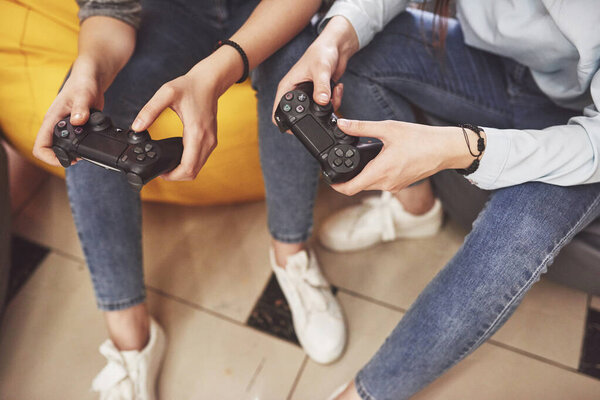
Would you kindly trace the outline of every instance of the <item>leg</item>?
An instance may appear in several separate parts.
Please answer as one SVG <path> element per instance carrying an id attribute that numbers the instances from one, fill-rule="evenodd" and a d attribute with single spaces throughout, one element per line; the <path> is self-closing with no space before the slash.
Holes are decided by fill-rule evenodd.
<path id="1" fill-rule="evenodd" d="M 107 312 L 106 319 L 110 335 L 117 347 L 122 349 L 141 348 L 146 344 L 148 332 L 148 319 L 144 307 L 133 307 L 142 303 L 145 299 L 142 266 L 140 199 L 137 193 L 132 192 L 123 176 L 114 173 L 85 162 L 81 162 L 67 170 L 67 183 L 73 212 L 96 292 L 99 307 Z M 210 53 L 212 44 L 219 35 L 219 30 L 208 22 L 201 28 L 196 26 L 197 20 L 209 20 L 196 10 L 190 10 L 183 4 L 175 3 L 168 7 L 158 1 L 144 2 L 143 22 L 138 33 L 138 40 L 135 52 L 130 61 L 117 77 L 105 96 L 106 102 L 105 112 L 110 115 L 116 125 L 125 127 L 129 125 L 137 112 L 162 84 L 186 72 L 200 59 Z"/>
<path id="2" fill-rule="evenodd" d="M 418 11 L 406 11 L 393 20 L 376 39 L 351 59 L 344 77 L 345 91 L 341 112 L 348 118 L 375 120 L 393 119 L 414 122 L 416 118 L 411 105 L 416 105 L 427 113 L 452 123 L 470 122 L 479 125 L 500 128 L 530 128 L 550 126 L 557 121 L 566 122 L 572 112 L 556 106 L 538 89 L 526 68 L 510 60 L 467 46 L 458 21 L 449 19 L 445 53 L 441 54 L 430 46 L 434 22 L 432 14 Z M 385 196 L 371 207 L 360 205 L 331 217 L 323 226 L 320 236 L 322 244 L 334 250 L 356 250 L 382 241 L 408 237 L 423 226 L 435 227 L 437 222 L 441 223 L 441 215 L 433 212 L 436 206 L 430 184 L 426 183 L 400 191 L 395 198 Z M 382 214 L 394 216 L 394 222 L 387 221 L 380 226 L 357 224 L 350 220 L 360 218 L 376 220 L 367 216 L 370 212 Z M 351 238 L 362 238 L 368 236 L 368 240 L 354 243 Z M 388 226 L 395 226 L 391 233 L 385 231 Z M 356 232 L 348 233 L 348 227 L 355 227 Z M 432 235 L 435 229 L 424 230 Z"/>
<path id="3" fill-rule="evenodd" d="M 445 55 L 441 54 L 430 45 L 434 21 L 431 13 L 408 11 L 396 18 L 376 40 L 356 55 L 349 64 L 347 73 L 344 78 L 346 91 L 342 112 L 352 117 L 374 120 L 391 119 L 414 122 L 415 118 L 411 105 L 417 105 L 430 114 L 441 116 L 454 123 L 468 121 L 487 126 L 508 127 L 511 115 L 508 98 L 504 90 L 504 70 L 501 58 L 466 46 L 457 20 L 449 20 Z M 398 193 L 397 197 L 409 212 L 420 215 L 433 205 L 433 197 L 430 185 L 416 187 Z"/>
<path id="4" fill-rule="evenodd" d="M 136 379 L 143 398 L 154 398 L 155 380 L 164 350 L 164 334 L 156 322 L 150 320 L 146 306 L 142 262 L 141 227 L 141 208 L 139 195 L 131 190 L 123 176 L 85 162 L 81 162 L 67 169 L 67 185 L 73 214 L 93 282 L 99 308 L 104 311 L 110 339 L 101 346 L 101 352 L 108 360 L 108 365 L 94 380 L 93 389 L 100 392 L 102 397 L 111 397 L 126 393 Z M 117 126 L 125 127 L 129 125 L 139 110 L 162 84 L 188 71 L 197 61 L 210 54 L 213 45 L 222 34 L 222 21 L 218 18 L 221 14 L 219 7 L 201 2 L 165 1 L 151 0 L 143 3 L 142 24 L 138 32 L 136 49 L 130 61 L 119 74 L 105 95 L 106 104 L 105 111 Z M 126 379 L 115 378 L 114 370 L 137 369 L 137 372 Z"/>
<path id="5" fill-rule="evenodd" d="M 303 348 L 314 361 L 322 363 L 332 362 L 340 356 L 345 346 L 346 330 L 340 306 L 330 290 L 329 285 L 321 273 L 315 254 L 304 247 L 311 232 L 313 207 L 319 173 L 318 164 L 294 136 L 280 133 L 272 121 L 272 110 L 278 83 L 303 53 L 314 38 L 313 28 L 309 26 L 287 45 L 263 63 L 252 75 L 253 83 L 258 92 L 259 127 L 261 160 L 267 195 L 268 223 L 272 238 L 271 264 L 292 313 L 295 332 Z"/>
<path id="6" fill-rule="evenodd" d="M 294 136 L 280 133 L 272 121 L 272 110 L 278 83 L 303 53 L 314 38 L 312 27 L 308 27 L 285 47 L 271 57 L 255 70 L 252 76 L 253 84 L 257 90 L 259 119 L 260 153 L 266 190 L 269 229 L 273 238 L 276 248 L 297 250 L 309 237 L 312 229 L 312 214 L 319 173 L 319 165 Z M 282 259 L 278 257 L 281 264 L 285 264 Z M 283 244 L 291 244 L 288 248 Z"/>
<path id="7" fill-rule="evenodd" d="M 463 246 L 451 261 L 427 286 L 374 357 L 359 373 L 354 383 L 363 399 L 404 399 L 414 394 L 473 351 L 492 335 L 508 319 L 527 291 L 539 278 L 561 249 L 578 232 L 600 214 L 600 184 L 566 188 L 536 183 L 530 183 L 496 191 L 490 201 L 475 223 Z"/>

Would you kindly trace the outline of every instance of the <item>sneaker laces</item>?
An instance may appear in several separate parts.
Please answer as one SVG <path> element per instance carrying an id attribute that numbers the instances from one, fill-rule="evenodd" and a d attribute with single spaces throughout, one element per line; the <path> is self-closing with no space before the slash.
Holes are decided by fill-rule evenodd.
<path id="1" fill-rule="evenodd" d="M 370 220 L 378 221 L 381 227 L 382 241 L 390 241 L 396 239 L 396 227 L 394 221 L 399 218 L 403 210 L 398 205 L 398 201 L 391 192 L 383 191 L 381 196 L 373 196 L 363 200 L 363 204 L 368 208 L 361 217 L 356 220 L 356 225 L 362 224 L 362 220 L 366 217 Z"/>
<path id="2" fill-rule="evenodd" d="M 329 285 L 316 266 L 311 266 L 311 260 L 315 255 L 311 255 L 310 260 L 307 250 L 288 258 L 288 263 L 284 269 L 293 289 L 303 305 L 307 310 L 326 311 L 328 307 L 327 302 L 321 291 L 323 289 L 329 289 Z"/>
<path id="3" fill-rule="evenodd" d="M 138 373 L 136 369 L 132 370 L 129 368 L 123 356 L 110 340 L 106 340 L 100 347 L 100 353 L 108 360 L 107 364 L 95 378 L 92 383 L 92 391 L 99 392 L 101 400 L 114 400 L 133 399 L 138 398 L 139 391 L 137 387 Z"/>

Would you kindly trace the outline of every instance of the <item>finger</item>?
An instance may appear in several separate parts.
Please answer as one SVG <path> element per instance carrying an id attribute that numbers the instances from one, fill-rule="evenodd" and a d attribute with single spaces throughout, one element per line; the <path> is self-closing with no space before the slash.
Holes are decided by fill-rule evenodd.
<path id="1" fill-rule="evenodd" d="M 167 180 L 181 181 L 186 180 L 191 180 L 196 174 L 196 166 L 200 153 L 200 141 L 196 139 L 185 139 L 189 134 L 184 133 L 184 150 L 180 164 L 173 170 L 163 176 Z"/>
<path id="2" fill-rule="evenodd" d="M 342 83 L 338 83 L 334 88 L 332 98 L 332 103 L 335 113 L 340 108 L 342 100 L 343 95 L 344 87 Z"/>
<path id="3" fill-rule="evenodd" d="M 68 109 L 64 106 L 61 106 L 50 109 L 44 118 L 35 140 L 33 150 L 33 155 L 37 158 L 44 162 L 54 166 L 61 166 L 52 149 L 53 137 L 53 132 L 55 124 L 59 121 L 61 117 L 68 114 Z"/>
<path id="4" fill-rule="evenodd" d="M 354 178 L 344 183 L 332 185 L 333 189 L 348 196 L 352 196 L 362 191 L 377 185 L 380 180 L 385 177 L 385 171 L 381 165 L 380 167 L 381 162 L 377 162 L 377 156 L 375 159 L 368 163 L 362 171 Z"/>
<path id="5" fill-rule="evenodd" d="M 197 175 L 209 156 L 216 146 L 216 123 L 213 116 L 213 121 L 208 122 L 210 125 L 209 129 L 198 122 L 188 123 L 184 120 L 184 133 L 183 137 L 184 151 L 180 165 L 164 176 L 166 180 L 193 180 Z M 187 115 L 193 115 L 188 113 Z"/>
<path id="6" fill-rule="evenodd" d="M 387 137 L 387 135 L 391 128 L 388 121 L 367 121 L 357 120 L 339 119 L 337 123 L 338 127 L 345 133 L 352 136 L 366 137 L 370 137 L 383 139 Z"/>
<path id="7" fill-rule="evenodd" d="M 335 82 L 339 81 L 343 75 L 347 66 L 347 61 L 339 58 L 337 67 L 334 72 L 332 76 L 332 80 Z"/>
<path id="8" fill-rule="evenodd" d="M 89 112 L 92 101 L 86 94 L 81 96 L 77 96 L 73 103 L 71 111 L 70 123 L 75 126 L 84 125 L 87 121 L 89 117 Z"/>
<path id="9" fill-rule="evenodd" d="M 173 103 L 177 95 L 177 92 L 175 88 L 172 84 L 167 83 L 161 87 L 139 112 L 134 121 L 131 128 L 137 132 L 145 130 L 151 125 L 162 112 Z"/>
<path id="10" fill-rule="evenodd" d="M 331 89 L 330 85 L 331 77 L 331 73 L 325 69 L 321 69 L 318 73 L 314 74 L 314 84 L 313 97 L 314 101 L 321 105 L 326 105 L 329 103 L 331 96 Z"/>

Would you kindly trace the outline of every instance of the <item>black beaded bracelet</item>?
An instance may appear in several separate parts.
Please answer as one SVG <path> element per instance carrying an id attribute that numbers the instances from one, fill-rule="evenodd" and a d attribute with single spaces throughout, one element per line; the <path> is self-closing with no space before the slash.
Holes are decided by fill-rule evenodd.
<path id="1" fill-rule="evenodd" d="M 219 48 L 224 45 L 228 45 L 232 47 L 237 50 L 241 57 L 243 62 L 244 67 L 243 76 L 235 83 L 241 83 L 245 81 L 248 77 L 249 73 L 249 62 L 247 56 L 245 52 L 239 44 L 231 40 L 226 39 L 224 40 L 219 40 L 216 45 L 215 50 Z"/>
<path id="2" fill-rule="evenodd" d="M 484 151 L 486 146 L 484 138 L 481 136 L 481 132 L 485 131 L 479 127 L 469 124 L 461 124 L 460 126 L 462 129 L 463 133 L 469 152 L 475 159 L 469 167 L 465 169 L 456 169 L 455 171 L 463 175 L 469 175 L 473 173 L 478 169 L 480 162 L 481 157 Z M 466 129 L 468 129 L 476 133 L 478 137 L 477 144 L 477 148 L 478 154 L 476 154 L 472 151 Z"/>

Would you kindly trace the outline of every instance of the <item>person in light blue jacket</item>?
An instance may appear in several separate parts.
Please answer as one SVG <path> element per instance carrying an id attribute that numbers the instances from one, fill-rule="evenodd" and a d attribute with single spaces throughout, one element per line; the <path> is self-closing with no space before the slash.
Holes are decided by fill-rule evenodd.
<path id="1" fill-rule="evenodd" d="M 600 71 L 600 2 L 593 0 L 568 1 L 552 0 L 458 0 L 456 20 L 439 17 L 448 14 L 449 1 L 435 1 L 436 14 L 407 9 L 407 0 L 337 0 L 321 23 L 319 36 L 280 83 L 277 98 L 303 80 L 315 82 L 314 100 L 322 104 L 331 100 L 349 120 L 338 120 L 341 129 L 353 135 L 381 138 L 385 149 L 353 180 L 333 187 L 348 196 L 363 190 L 385 189 L 384 195 L 337 213 L 325 222 L 319 238 L 326 247 L 339 251 L 360 249 L 379 242 L 434 234 L 442 217 L 427 177 L 446 169 L 456 169 L 479 188 L 495 190 L 456 255 L 426 287 L 379 350 L 350 383 L 334 395 L 334 399 L 396 400 L 409 398 L 475 350 L 501 327 L 562 248 L 580 231 L 600 215 Z M 469 125 L 440 127 L 417 124 L 411 104 L 449 123 Z M 331 94 L 329 79 L 342 81 Z"/>

